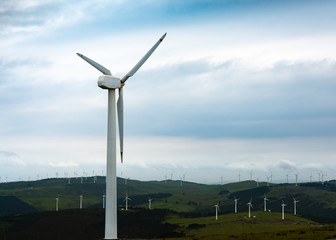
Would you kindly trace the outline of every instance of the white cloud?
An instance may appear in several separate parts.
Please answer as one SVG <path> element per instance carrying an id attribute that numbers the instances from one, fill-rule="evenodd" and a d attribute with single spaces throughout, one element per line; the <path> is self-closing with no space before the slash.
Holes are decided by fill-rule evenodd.
<path id="1" fill-rule="evenodd" d="M 289 171 L 293 171 L 297 169 L 297 167 L 295 163 L 291 161 L 287 160 L 281 160 L 275 165 L 281 169 Z"/>
<path id="2" fill-rule="evenodd" d="M 53 167 L 69 168 L 70 167 L 78 167 L 79 165 L 78 163 L 72 162 L 64 162 L 60 161 L 62 162 L 49 162 L 49 165 Z"/>

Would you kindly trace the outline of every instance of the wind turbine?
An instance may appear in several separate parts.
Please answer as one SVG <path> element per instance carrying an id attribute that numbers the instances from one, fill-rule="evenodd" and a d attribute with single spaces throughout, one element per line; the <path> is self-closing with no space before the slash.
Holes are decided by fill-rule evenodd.
<path id="1" fill-rule="evenodd" d="M 56 210 L 55 208 L 56 212 L 59 210 L 59 196 L 57 196 L 56 199 Z"/>
<path id="2" fill-rule="evenodd" d="M 325 176 L 327 175 L 322 173 L 321 176 L 322 184 L 324 184 L 324 176 Z"/>
<path id="3" fill-rule="evenodd" d="M 119 127 L 120 149 L 121 162 L 123 162 L 123 92 L 123 88 L 127 79 L 133 76 L 151 55 L 164 39 L 166 35 L 166 32 L 143 57 L 123 78 L 113 77 L 110 71 L 101 65 L 87 57 L 79 53 L 77 55 L 104 74 L 98 78 L 98 86 L 108 90 L 108 112 L 107 147 L 107 157 L 106 180 L 106 198 L 105 231 L 105 239 L 117 239 L 117 198 L 116 163 L 116 103 L 115 92 L 117 88 L 119 91 L 119 98 L 117 102 L 118 120 Z"/>
<path id="4" fill-rule="evenodd" d="M 82 206 L 83 200 L 83 192 L 80 196 L 80 204 L 79 208 L 82 209 L 82 208 L 83 204 Z"/>
<path id="5" fill-rule="evenodd" d="M 296 179 L 296 186 L 298 186 L 298 173 L 296 174 L 294 174 Z"/>
<path id="6" fill-rule="evenodd" d="M 295 199 L 296 198 L 293 198 L 294 206 L 294 215 L 296 215 L 296 203 L 297 203 L 300 201 Z"/>
<path id="7" fill-rule="evenodd" d="M 248 216 L 250 219 L 251 215 L 251 208 L 253 208 L 252 201 L 252 197 L 248 203 L 247 202 L 248 208 Z"/>
<path id="8" fill-rule="evenodd" d="M 151 203 L 153 199 L 152 198 L 148 198 L 148 202 L 149 204 L 148 207 L 150 211 L 151 209 Z"/>
<path id="9" fill-rule="evenodd" d="M 132 200 L 129 198 L 128 197 L 128 193 L 126 193 L 126 196 L 124 200 L 126 205 L 125 208 L 127 212 L 128 209 L 128 200 Z"/>
<path id="10" fill-rule="evenodd" d="M 281 205 L 282 207 L 282 220 L 286 219 L 285 218 L 284 213 L 285 206 L 287 206 L 284 202 L 283 200 Z"/>
<path id="11" fill-rule="evenodd" d="M 214 205 L 216 213 L 215 217 L 216 219 L 217 221 L 218 219 L 218 211 L 220 211 L 219 206 L 219 202 L 215 205 Z"/>
<path id="12" fill-rule="evenodd" d="M 234 200 L 235 204 L 235 213 L 237 213 L 237 203 L 239 199 L 238 200 L 235 196 Z"/>
<path id="13" fill-rule="evenodd" d="M 267 211 L 266 202 L 270 200 L 266 198 L 266 194 L 264 194 L 264 211 L 266 212 Z"/>

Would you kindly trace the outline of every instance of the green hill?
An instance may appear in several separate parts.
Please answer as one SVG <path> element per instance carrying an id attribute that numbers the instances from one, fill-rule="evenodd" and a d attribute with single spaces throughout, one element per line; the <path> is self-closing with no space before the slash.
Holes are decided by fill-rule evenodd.
<path id="1" fill-rule="evenodd" d="M 152 198 L 152 209 L 167 209 L 178 212 L 182 212 L 190 214 L 194 216 L 209 216 L 214 214 L 214 210 L 213 205 L 220 202 L 221 213 L 232 213 L 234 209 L 234 197 L 239 198 L 238 207 L 238 212 L 247 212 L 247 207 L 246 203 L 252 198 L 254 210 L 263 210 L 263 198 L 266 193 L 269 200 L 267 203 L 267 209 L 273 212 L 280 212 L 282 200 L 287 204 L 285 210 L 288 214 L 293 212 L 293 197 L 300 201 L 297 205 L 297 212 L 299 215 L 315 221 L 326 223 L 332 223 L 336 222 L 336 181 L 330 181 L 323 184 L 319 183 L 307 183 L 296 186 L 293 184 L 273 184 L 267 187 L 265 183 L 260 183 L 258 188 L 255 181 L 247 181 L 218 185 L 208 185 L 189 182 L 173 181 L 169 180 L 165 181 L 151 181 L 145 182 L 134 180 L 118 178 L 118 204 L 120 208 L 124 207 L 124 199 L 126 192 L 133 201 L 129 201 L 129 208 L 148 208 L 148 198 Z M 3 183 L 0 184 L 0 196 L 11 196 L 15 197 L 36 211 L 55 211 L 55 198 L 59 195 L 59 210 L 79 209 L 79 195 L 83 193 L 84 197 L 83 204 L 83 208 L 102 208 L 102 196 L 105 191 L 105 177 L 97 177 L 97 182 L 93 184 L 93 177 L 90 178 L 84 178 L 82 183 L 80 178 L 72 178 L 69 185 L 67 179 L 58 178 L 46 179 L 38 181 Z M 7 213 L 0 209 L 0 215 L 10 215 L 13 213 Z M 18 211 L 14 213 L 25 213 L 25 211 Z"/>
<path id="2" fill-rule="evenodd" d="M 189 182 L 171 181 L 153 181 L 145 182 L 118 178 L 118 231 L 121 238 L 174 238 L 182 240 L 203 239 L 325 239 L 336 237 L 334 226 L 319 225 L 316 223 L 336 223 L 336 181 L 322 183 L 307 183 L 296 186 L 292 184 L 273 184 L 269 186 L 264 183 L 260 183 L 258 188 L 255 181 L 246 181 L 221 185 L 208 185 Z M 92 178 L 78 179 L 72 178 L 69 185 L 68 179 L 48 179 L 37 181 L 5 183 L 0 183 L 0 231 L 0 238 L 5 239 L 98 239 L 103 236 L 104 222 L 104 211 L 102 207 L 102 196 L 105 190 L 105 178 L 99 176 L 95 184 Z M 129 203 L 130 211 L 124 211 L 124 199 L 126 192 L 132 200 Z M 252 198 L 253 205 L 252 217 L 248 218 L 247 214 L 248 208 L 246 204 Z M 220 211 L 218 221 L 215 220 L 215 209 L 213 205 L 220 201 Z M 281 220 L 281 204 L 283 200 L 286 204 L 285 220 Z M 293 216 L 293 197 L 298 200 L 297 208 L 298 216 Z M 262 211 L 264 194 L 268 195 L 267 212 Z M 79 194 L 84 194 L 83 209 L 79 209 Z M 234 213 L 234 197 L 239 198 L 238 205 L 238 213 Z M 59 211 L 55 212 L 55 199 L 59 195 Z M 152 198 L 152 210 L 148 210 L 148 198 Z"/>

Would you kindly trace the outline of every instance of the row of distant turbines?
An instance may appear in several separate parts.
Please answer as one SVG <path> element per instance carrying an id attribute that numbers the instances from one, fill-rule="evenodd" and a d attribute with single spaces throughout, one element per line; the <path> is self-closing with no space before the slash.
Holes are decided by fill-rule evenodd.
<path id="1" fill-rule="evenodd" d="M 249 180 L 251 181 L 255 181 L 257 185 L 257 187 L 259 187 L 259 183 L 262 181 L 260 177 L 253 178 L 253 172 L 250 172 L 249 175 Z M 317 182 L 319 182 L 323 184 L 325 181 L 326 174 L 322 172 L 318 172 L 318 175 Z M 266 175 L 265 178 L 267 186 L 268 186 L 273 183 L 273 174 L 271 173 L 270 175 Z M 299 173 L 292 174 L 295 176 L 295 183 L 297 187 L 299 183 Z M 309 177 L 309 182 L 313 182 L 314 178 L 312 172 Z M 289 179 L 290 175 L 288 174 L 285 175 L 286 181 L 286 183 L 289 183 Z M 238 177 L 238 182 L 241 182 L 241 175 L 239 172 Z M 220 178 L 220 183 L 223 184 L 224 184 L 223 177 Z"/>
<path id="2" fill-rule="evenodd" d="M 101 175 L 99 174 L 93 170 L 91 175 L 87 171 L 83 171 L 82 174 L 79 174 L 75 171 L 71 173 L 69 172 L 64 172 L 63 175 L 58 172 L 52 175 L 47 173 L 45 174 L 37 174 L 36 177 L 37 178 L 27 177 L 27 181 L 36 180 L 43 180 L 45 175 L 45 179 L 53 178 L 53 175 L 55 175 L 55 178 L 62 178 L 67 179 L 69 185 L 73 179 L 80 179 L 82 183 L 89 178 L 92 178 L 94 183 L 98 182 L 96 178 Z M 313 174 L 311 173 L 308 180 L 304 180 L 303 182 L 319 182 L 323 184 L 326 181 L 325 178 L 328 175 L 321 171 L 317 173 L 317 176 L 313 177 Z M 284 182 L 289 183 L 289 181 L 294 182 L 297 186 L 299 183 L 299 172 L 291 175 L 287 174 L 283 177 L 287 180 Z M 246 180 L 255 181 L 258 188 L 261 181 L 262 183 L 262 177 L 253 177 L 253 172 L 249 172 L 249 178 L 243 179 Z M 264 179 L 267 185 L 268 186 L 273 183 L 273 174 L 271 173 L 270 175 L 266 175 Z M 186 178 L 186 174 L 185 173 L 181 175 L 175 180 L 178 180 L 181 187 Z M 168 180 L 173 180 L 174 175 L 172 172 L 168 178 L 168 174 L 164 175 L 164 180 L 166 184 Z M 0 183 L 8 183 L 8 176 L 4 177 L 0 175 Z M 242 176 L 239 172 L 237 181 L 241 183 L 242 179 Z M 224 179 L 221 175 L 220 180 L 220 184 L 224 184 Z M 24 181 L 25 178 L 19 177 L 18 181 Z M 101 174 L 104 178 L 104 170 L 101 170 Z M 120 175 L 121 179 L 123 176 L 123 172 L 121 172 Z M 127 180 L 127 178 L 123 177 Z"/>
<path id="3" fill-rule="evenodd" d="M 131 201 L 132 199 L 128 197 L 128 193 L 126 193 L 126 195 L 124 199 L 123 200 L 125 203 L 125 209 L 127 212 L 128 208 L 128 201 Z M 82 209 L 83 207 L 83 192 L 80 196 L 79 194 L 79 209 Z M 58 195 L 55 200 L 56 200 L 55 211 L 59 211 L 59 206 L 60 196 Z M 103 201 L 102 202 L 102 206 L 104 209 L 106 205 L 105 204 L 106 195 L 104 194 L 102 197 Z M 153 199 L 149 197 L 148 200 L 148 209 L 151 210 L 151 203 Z"/>
<path id="4" fill-rule="evenodd" d="M 252 197 L 249 202 L 246 204 L 248 207 L 248 218 L 251 218 L 251 208 L 253 208 L 252 201 Z M 238 213 L 238 204 L 239 198 L 234 197 L 234 213 Z M 293 205 L 294 203 L 293 214 L 296 215 L 297 215 L 297 203 L 300 201 L 293 198 Z M 218 220 L 218 213 L 220 210 L 219 205 L 219 201 L 218 203 L 214 205 L 215 209 L 215 219 Z M 282 218 L 284 221 L 285 217 L 285 207 L 288 205 L 286 205 L 283 200 L 281 205 L 282 211 Z M 266 197 L 266 193 L 263 198 L 264 202 L 264 212 L 267 212 L 267 201 L 269 201 L 270 200 Z M 269 209 L 268 211 L 270 211 Z"/>

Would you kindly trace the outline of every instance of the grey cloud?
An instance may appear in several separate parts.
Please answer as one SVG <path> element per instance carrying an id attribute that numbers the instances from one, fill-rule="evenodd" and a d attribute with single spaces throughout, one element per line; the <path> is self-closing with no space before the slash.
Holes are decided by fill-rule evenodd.
<path id="1" fill-rule="evenodd" d="M 188 63 L 182 68 L 167 66 L 153 72 L 148 72 L 140 74 L 139 78 L 144 79 L 150 88 L 142 88 L 140 83 L 136 83 L 139 95 L 152 96 L 145 101 L 144 106 L 139 105 L 135 111 L 129 109 L 130 116 L 126 121 L 130 125 L 140 122 L 143 127 L 132 131 L 131 134 L 185 135 L 202 137 L 275 137 L 312 136 L 328 136 L 335 135 L 336 103 L 335 99 L 336 83 L 334 79 L 336 72 L 336 66 L 334 62 L 323 61 L 317 62 L 277 63 L 273 68 L 258 71 L 241 68 L 235 68 L 229 63 L 217 65 L 211 65 L 205 60 L 201 60 L 194 63 Z M 148 119 L 151 119 L 151 124 L 147 125 Z M 193 95 L 195 89 L 199 90 Z"/>
<path id="2" fill-rule="evenodd" d="M 282 160 L 276 165 L 280 168 L 284 170 L 296 170 L 297 168 L 295 164 L 295 163 L 292 162 L 288 160 Z"/>

